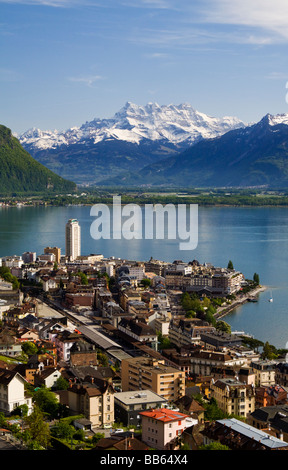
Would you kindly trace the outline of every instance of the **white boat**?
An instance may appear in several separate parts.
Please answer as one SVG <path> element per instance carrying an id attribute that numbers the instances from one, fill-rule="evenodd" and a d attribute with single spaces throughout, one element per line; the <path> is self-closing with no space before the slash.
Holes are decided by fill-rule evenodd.
<path id="1" fill-rule="evenodd" d="M 272 292 L 271 290 L 271 295 L 269 299 L 269 302 L 273 302 L 273 299 Z"/>

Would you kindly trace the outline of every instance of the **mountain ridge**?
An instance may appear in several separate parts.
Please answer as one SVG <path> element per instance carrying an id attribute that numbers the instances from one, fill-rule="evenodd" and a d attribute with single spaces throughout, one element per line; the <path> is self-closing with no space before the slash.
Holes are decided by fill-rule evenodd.
<path id="1" fill-rule="evenodd" d="M 187 141 L 192 144 L 195 139 L 213 137 L 233 128 L 246 126 L 244 122 L 234 116 L 224 116 L 223 118 L 211 117 L 194 109 L 190 104 L 184 103 L 177 105 L 170 104 L 161 106 L 156 103 L 149 103 L 143 107 L 128 101 L 112 118 L 96 118 L 81 125 L 72 127 L 64 131 L 43 131 L 37 128 L 32 128 L 17 136 L 22 145 L 33 145 L 40 149 L 54 147 L 65 144 L 70 144 L 91 139 L 96 143 L 104 139 L 113 137 L 135 143 L 139 143 L 142 139 L 159 140 L 167 140 L 175 144 Z"/>
<path id="2" fill-rule="evenodd" d="M 30 129 L 18 136 L 21 145 L 38 161 L 54 172 L 65 178 L 72 180 L 79 184 L 93 185 L 109 177 L 115 177 L 124 171 L 137 171 L 148 164 L 179 153 L 200 140 L 221 135 L 232 128 L 245 127 L 245 123 L 236 117 L 214 118 L 198 111 L 188 104 L 159 106 L 156 102 L 141 106 L 128 102 L 112 118 L 106 119 L 96 118 L 77 127 L 73 127 L 64 132 L 60 131 L 43 131 L 36 128 Z"/>
<path id="3" fill-rule="evenodd" d="M 215 138 L 203 140 L 190 147 L 178 155 L 146 166 L 137 173 L 124 176 L 117 181 L 118 185 L 144 185 L 200 187 L 240 187 L 263 186 L 277 188 L 288 187 L 288 114 L 271 115 L 267 113 L 259 122 L 243 128 L 235 129 Z M 117 182 L 112 180 L 102 182 L 103 185 L 111 185 Z"/>

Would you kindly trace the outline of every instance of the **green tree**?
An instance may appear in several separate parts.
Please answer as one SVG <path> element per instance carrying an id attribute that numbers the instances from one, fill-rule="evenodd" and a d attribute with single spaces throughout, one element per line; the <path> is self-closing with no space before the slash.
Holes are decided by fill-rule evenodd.
<path id="1" fill-rule="evenodd" d="M 27 417 L 25 419 L 26 426 L 28 427 L 25 434 L 25 439 L 30 449 L 47 449 L 49 444 L 51 435 L 50 434 L 49 426 L 44 420 L 44 415 L 40 409 L 36 404 L 32 413 Z"/>
<path id="2" fill-rule="evenodd" d="M 77 276 L 79 276 L 81 280 L 81 284 L 84 285 L 88 285 L 88 279 L 86 274 L 80 271 L 78 273 L 77 271 Z"/>
<path id="3" fill-rule="evenodd" d="M 61 439 L 70 440 L 73 436 L 75 432 L 75 428 L 66 421 L 61 421 L 55 425 L 51 428 L 51 435 L 56 438 Z"/>
<path id="4" fill-rule="evenodd" d="M 11 415 L 18 416 L 26 417 L 28 414 L 28 405 L 24 404 L 19 406 L 15 408 L 14 409 L 11 413 Z"/>
<path id="5" fill-rule="evenodd" d="M 38 349 L 38 348 L 33 342 L 29 341 L 25 342 L 24 342 L 21 347 L 22 351 L 27 355 L 30 356 L 37 353 Z"/>
<path id="6" fill-rule="evenodd" d="M 216 329 L 220 331 L 227 332 L 225 333 L 231 334 L 231 326 L 227 323 L 221 320 L 216 323 Z"/>
<path id="7" fill-rule="evenodd" d="M 271 360 L 276 358 L 277 356 L 277 351 L 274 346 L 269 344 L 269 342 L 265 342 L 263 348 L 263 350 L 261 356 L 264 360 L 265 359 Z"/>
<path id="8" fill-rule="evenodd" d="M 152 283 L 150 279 L 146 278 L 144 279 L 142 279 L 140 284 L 142 285 L 146 288 L 150 287 Z"/>
<path id="9" fill-rule="evenodd" d="M 160 350 L 167 349 L 171 348 L 171 344 L 170 339 L 164 336 L 160 333 L 158 335 L 158 340 L 160 344 L 159 345 Z"/>
<path id="10" fill-rule="evenodd" d="M 75 431 L 74 429 L 73 439 L 81 441 L 85 441 L 85 431 L 82 429 L 78 429 L 75 433 Z"/>
<path id="11" fill-rule="evenodd" d="M 36 406 L 38 406 L 41 411 L 46 414 L 51 418 L 55 418 L 59 416 L 60 406 L 55 394 L 48 389 L 44 387 L 43 387 L 39 389 L 34 393 L 34 395 L 33 400 Z"/>
<path id="12" fill-rule="evenodd" d="M 260 283 L 259 274 L 255 273 L 254 272 L 253 279 L 254 283 L 257 285 L 261 284 Z"/>
<path id="13" fill-rule="evenodd" d="M 223 419 L 227 417 L 225 413 L 219 408 L 215 399 L 213 398 L 211 398 L 210 403 L 204 405 L 205 410 L 204 415 L 205 415 L 205 419 L 209 421 L 215 421 L 219 419 Z"/>
<path id="14" fill-rule="evenodd" d="M 63 378 L 65 377 L 60 376 L 56 381 L 54 389 L 59 390 L 67 390 L 69 386 L 69 382 L 68 381 Z"/>
<path id="15" fill-rule="evenodd" d="M 233 270 L 234 268 L 233 263 L 230 259 L 227 266 L 227 269 L 229 269 Z"/>
<path id="16" fill-rule="evenodd" d="M 93 444 L 96 444 L 100 439 L 105 438 L 105 434 L 103 433 L 96 433 L 92 436 L 92 440 Z"/>
<path id="17" fill-rule="evenodd" d="M 216 441 L 209 444 L 200 446 L 199 445 L 199 450 L 214 450 L 219 451 L 226 450 L 230 450 L 230 448 L 228 446 L 224 445 L 219 442 Z"/>

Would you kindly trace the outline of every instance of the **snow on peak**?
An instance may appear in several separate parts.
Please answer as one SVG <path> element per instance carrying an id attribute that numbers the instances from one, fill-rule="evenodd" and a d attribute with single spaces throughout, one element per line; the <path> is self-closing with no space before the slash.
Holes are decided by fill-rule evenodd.
<path id="1" fill-rule="evenodd" d="M 280 114 L 274 115 L 268 114 L 267 117 L 269 125 L 274 126 L 279 124 L 283 124 L 288 125 L 288 114 L 286 113 L 282 113 L 284 114 Z"/>
<path id="2" fill-rule="evenodd" d="M 161 106 L 157 103 L 151 102 L 144 106 L 138 105 L 128 101 L 111 119 L 96 118 L 89 122 L 88 121 L 80 127 L 73 127 L 64 132 L 56 131 L 43 131 L 39 129 L 30 129 L 21 135 L 19 139 L 21 143 L 39 150 L 42 149 L 55 148 L 61 145 L 68 145 L 87 140 L 92 140 L 96 143 L 102 140 L 114 138 L 125 141 L 137 143 L 144 139 L 157 140 L 165 140 L 175 144 L 186 142 L 190 144 L 201 138 L 208 138 L 215 137 L 235 128 L 244 127 L 244 123 L 235 117 L 214 118 L 197 111 L 188 103 L 177 105 L 170 104 Z"/>

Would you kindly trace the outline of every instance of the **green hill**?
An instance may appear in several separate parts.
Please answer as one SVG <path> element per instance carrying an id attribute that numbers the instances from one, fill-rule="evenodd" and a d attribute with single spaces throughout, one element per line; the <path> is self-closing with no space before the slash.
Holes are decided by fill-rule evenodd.
<path id="1" fill-rule="evenodd" d="M 33 193 L 54 192 L 68 192 L 76 189 L 76 184 L 66 180 L 57 175 L 35 160 L 31 156 L 21 145 L 17 139 L 13 136 L 10 129 L 0 124 L 0 194 L 21 193 Z"/>

